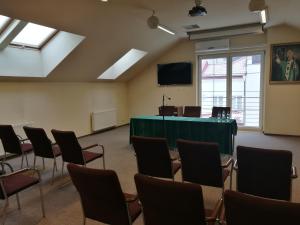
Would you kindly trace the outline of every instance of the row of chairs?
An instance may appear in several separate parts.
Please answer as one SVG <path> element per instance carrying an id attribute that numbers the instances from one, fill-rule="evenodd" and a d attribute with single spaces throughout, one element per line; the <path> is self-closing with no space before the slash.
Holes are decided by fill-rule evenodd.
<path id="1" fill-rule="evenodd" d="M 186 117 L 201 117 L 201 106 L 185 106 L 183 116 Z M 212 112 L 211 117 L 222 117 L 224 114 L 225 116 L 223 117 L 229 116 L 231 112 L 231 108 L 229 107 L 218 107 L 215 106 L 212 108 Z M 161 116 L 165 115 L 166 116 L 178 116 L 178 110 L 176 106 L 164 106 L 164 109 L 161 105 L 159 108 L 159 115 Z"/>
<path id="2" fill-rule="evenodd" d="M 222 207 L 222 201 L 221 199 L 213 210 L 207 210 L 204 205 L 203 195 L 201 186 L 193 183 L 184 183 L 159 179 L 140 174 L 134 176 L 137 191 L 137 195 L 123 193 L 116 173 L 111 170 L 101 170 L 81 167 L 73 164 L 68 164 L 69 173 L 74 184 L 79 193 L 84 216 L 83 223 L 85 225 L 87 218 L 99 221 L 108 224 L 118 224 L 131 225 L 143 211 L 144 224 L 149 225 L 180 225 L 184 224 L 197 225 L 215 224 Z M 260 197 L 230 190 L 226 190 L 224 193 L 225 213 L 226 221 L 217 221 L 221 224 L 234 225 L 267 225 L 298 224 L 300 217 L 300 204 Z"/>

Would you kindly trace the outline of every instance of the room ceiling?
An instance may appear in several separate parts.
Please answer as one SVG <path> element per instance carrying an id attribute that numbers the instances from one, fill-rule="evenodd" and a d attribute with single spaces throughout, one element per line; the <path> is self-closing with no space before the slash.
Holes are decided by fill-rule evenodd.
<path id="1" fill-rule="evenodd" d="M 194 5 L 194 0 L 110 0 L 106 3 L 96 0 L 0 0 L 0 14 L 51 27 L 61 30 L 86 36 L 86 39 L 44 80 L 49 81 L 97 81 L 97 77 L 102 73 L 131 48 L 147 51 L 148 55 L 121 76 L 117 81 L 122 81 L 130 79 L 135 75 L 137 75 L 163 53 L 169 49 L 182 39 L 187 37 L 183 26 L 195 24 L 199 25 L 201 30 L 250 23 L 259 22 L 259 17 L 249 12 L 248 7 L 249 0 L 203 0 L 203 4 L 208 11 L 208 15 L 204 17 L 189 17 L 188 12 Z M 270 20 L 267 27 L 286 23 L 300 28 L 299 12 L 300 0 L 270 0 L 266 2 L 269 8 L 269 14 Z M 176 32 L 176 37 L 159 30 L 152 30 L 147 27 L 146 20 L 152 13 L 153 8 L 160 20 L 160 22 Z M 16 80 L 16 78 L 0 78 L 5 81 Z M 30 78 L 19 78 L 20 81 L 34 80 Z"/>

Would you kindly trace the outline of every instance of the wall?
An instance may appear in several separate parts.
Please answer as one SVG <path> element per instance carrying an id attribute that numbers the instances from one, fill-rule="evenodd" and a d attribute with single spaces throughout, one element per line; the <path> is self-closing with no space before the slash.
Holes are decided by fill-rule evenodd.
<path id="1" fill-rule="evenodd" d="M 1 107 L 0 114 L 0 124 L 15 124 L 27 122 L 33 122 L 35 127 L 43 127 L 50 135 L 50 130 L 54 128 L 59 129 L 75 131 L 78 136 L 85 135 L 91 133 L 91 121 L 90 116 L 91 112 L 96 111 L 114 108 L 117 110 L 117 121 L 119 125 L 128 123 L 127 92 L 127 87 L 126 83 L 40 83 L 36 82 L 26 83 L 16 83 L 2 82 L 0 85 L 0 103 Z"/>
<path id="2" fill-rule="evenodd" d="M 195 105 L 197 100 L 196 74 L 196 61 L 194 43 L 190 41 L 181 41 L 177 46 L 155 61 L 144 71 L 140 74 L 136 75 L 128 84 L 129 112 L 129 116 L 142 115 L 154 115 L 158 113 L 158 107 L 161 103 L 162 95 L 165 94 L 173 98 L 167 103 L 170 105 Z M 265 62 L 265 72 L 264 76 L 265 80 L 264 104 L 264 118 L 263 129 L 265 133 L 293 135 L 300 135 L 300 118 L 299 114 L 300 110 L 300 85 L 269 85 L 270 57 L 270 44 L 274 43 L 295 42 L 300 41 L 300 30 L 284 25 L 279 27 L 270 28 L 265 35 L 260 35 L 252 37 L 244 37 L 234 38 L 230 41 L 238 48 L 251 45 L 260 44 L 264 42 L 267 44 Z M 189 86 L 182 86 L 160 87 L 157 85 L 156 70 L 156 64 L 161 63 L 175 62 L 177 61 L 192 61 L 194 66 L 193 85 Z"/>
<path id="3" fill-rule="evenodd" d="M 291 85 L 287 84 L 269 84 L 270 66 L 270 48 L 267 48 L 266 54 L 265 69 L 266 78 L 265 83 L 265 107 L 264 130 L 265 133 L 279 134 L 296 135 L 300 135 L 300 83 Z M 273 44 L 293 42 L 300 42 L 300 30 L 292 27 L 286 26 L 280 26 L 269 29 L 267 33 L 267 38 L 268 44 Z"/>
<path id="4" fill-rule="evenodd" d="M 163 94 L 164 94 L 172 98 L 170 101 L 166 100 L 166 105 L 196 105 L 196 71 L 195 64 L 194 45 L 192 42 L 186 41 L 182 41 L 163 56 L 155 61 L 141 74 L 135 75 L 137 76 L 128 83 L 129 114 L 130 116 L 139 115 L 153 115 L 158 114 L 158 108 L 162 103 L 162 98 Z M 179 86 L 158 86 L 157 81 L 157 64 L 160 63 L 181 62 L 179 61 L 187 61 L 193 63 L 193 85 Z"/>

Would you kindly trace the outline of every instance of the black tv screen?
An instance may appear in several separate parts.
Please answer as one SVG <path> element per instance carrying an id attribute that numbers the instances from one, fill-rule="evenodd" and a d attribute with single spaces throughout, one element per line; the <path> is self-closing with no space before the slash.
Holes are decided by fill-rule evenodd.
<path id="1" fill-rule="evenodd" d="M 192 84 L 192 63 L 188 62 L 177 62 L 179 63 L 159 64 L 157 65 L 158 73 L 158 84 L 160 85 L 164 85 L 185 84 Z"/>

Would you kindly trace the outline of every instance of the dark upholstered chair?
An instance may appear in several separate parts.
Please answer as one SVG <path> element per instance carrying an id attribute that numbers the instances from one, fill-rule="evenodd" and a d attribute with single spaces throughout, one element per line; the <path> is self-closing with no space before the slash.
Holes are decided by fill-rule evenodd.
<path id="1" fill-rule="evenodd" d="M 53 145 L 47 135 L 43 128 L 36 128 L 24 126 L 23 128 L 26 134 L 26 135 L 32 144 L 33 145 L 34 157 L 34 167 L 35 169 L 36 161 L 36 156 L 42 157 L 43 162 L 43 166 L 45 169 L 45 165 L 44 158 L 53 158 L 53 160 L 52 182 L 53 182 L 55 169 L 57 169 L 57 165 L 56 158 L 57 157 L 61 155 L 61 152 L 58 146 L 59 145 Z"/>
<path id="2" fill-rule="evenodd" d="M 159 115 L 161 116 L 165 115 L 163 116 L 177 116 L 178 110 L 177 112 L 177 107 L 173 106 L 163 106 L 165 107 L 160 106 L 159 109 Z"/>
<path id="3" fill-rule="evenodd" d="M 186 181 L 203 185 L 216 187 L 224 189 L 224 181 L 231 175 L 233 160 L 230 156 L 227 161 L 222 165 L 219 149 L 219 144 L 215 143 L 191 141 L 179 139 L 177 142 L 177 146 L 181 160 L 182 168 L 181 167 L 183 181 Z M 231 166 L 230 170 L 224 168 L 228 167 Z M 230 182 L 230 190 L 231 188 L 231 180 Z"/>
<path id="4" fill-rule="evenodd" d="M 221 114 L 222 117 L 224 112 L 226 117 L 226 115 L 230 115 L 231 113 L 231 107 L 215 107 L 215 105 L 212 109 L 212 117 L 218 117 L 218 114 Z"/>
<path id="5" fill-rule="evenodd" d="M 135 181 L 138 195 L 142 205 L 144 218 L 144 223 L 148 225 L 206 225 L 208 221 L 214 223 L 220 209 L 221 200 L 213 210 L 205 210 L 204 206 L 201 186 L 195 184 L 174 182 L 154 178 L 139 174 L 135 174 Z"/>
<path id="6" fill-rule="evenodd" d="M 99 221 L 103 223 L 115 225 L 129 225 L 141 214 L 141 208 L 136 195 L 123 193 L 116 173 L 111 170 L 101 170 L 82 167 L 74 164 L 68 164 L 67 167 L 72 180 L 78 192 L 79 192 L 84 215 L 84 220 L 83 224 L 85 224 L 87 218 Z"/>
<path id="7" fill-rule="evenodd" d="M 238 146 L 237 149 L 237 165 L 234 167 L 237 167 L 237 191 L 267 198 L 271 198 L 281 200 L 291 200 L 291 182 L 292 176 L 297 176 L 292 174 L 292 172 L 295 171 L 292 166 L 292 153 L 288 151 L 280 150 L 274 150 L 255 148 L 250 147 Z"/>
<path id="8" fill-rule="evenodd" d="M 75 134 L 73 131 L 61 131 L 52 129 L 51 131 L 54 137 L 54 138 L 60 149 L 62 154 L 63 163 L 62 168 L 62 174 L 63 172 L 64 166 L 64 162 L 67 162 L 81 165 L 86 166 L 86 163 L 88 163 L 94 160 L 102 157 L 103 163 L 103 167 L 105 170 L 104 148 L 104 146 L 99 144 L 93 144 L 93 145 L 82 148 L 79 143 Z M 86 151 L 86 149 L 96 148 L 94 147 L 99 147 L 101 151 L 100 153 L 95 153 L 90 151 Z"/>
<path id="9" fill-rule="evenodd" d="M 264 198 L 241 193 L 237 192 L 229 191 L 225 191 L 225 199 L 226 217 L 227 225 L 292 225 L 299 224 L 300 218 L 300 204 L 277 200 Z"/>
<path id="10" fill-rule="evenodd" d="M 180 162 L 175 162 L 175 157 L 172 161 L 169 151 L 166 138 L 139 137 L 137 136 L 132 136 L 131 139 L 136 155 L 137 160 L 138 172 L 142 174 L 157 177 L 166 178 L 170 178 L 174 180 L 174 176 L 181 166 Z"/>
<path id="11" fill-rule="evenodd" d="M 8 207 L 9 203 L 8 200 L 10 196 L 15 195 L 16 195 L 18 208 L 20 209 L 20 203 L 18 193 L 36 184 L 39 184 L 41 202 L 42 214 L 44 218 L 45 216 L 45 212 L 44 207 L 43 196 L 40 182 L 41 180 L 39 172 L 36 170 L 26 168 L 24 169 L 18 170 L 18 171 L 5 174 L 1 176 L 0 177 L 0 199 L 5 200 L 4 209 L 3 207 L 2 223 L 0 224 L 4 225 L 6 218 L 6 211 Z M 11 168 L 12 171 L 11 165 L 10 167 L 9 164 L 3 163 L 7 165 Z M 37 176 L 32 176 L 35 174 Z"/>
<path id="12" fill-rule="evenodd" d="M 184 112 L 183 116 L 186 117 L 200 117 L 201 115 L 201 106 L 185 106 L 184 111 Z"/>
<path id="13" fill-rule="evenodd" d="M 22 156 L 21 163 L 21 168 L 23 167 L 24 155 L 26 159 L 27 167 L 28 165 L 28 161 L 27 154 L 31 152 L 32 150 L 32 145 L 29 143 L 25 143 L 26 139 L 20 139 L 16 134 L 12 126 L 10 125 L 0 125 L 0 137 L 5 152 L 4 161 L 6 160 L 7 154 L 8 153 L 10 153 Z"/>

